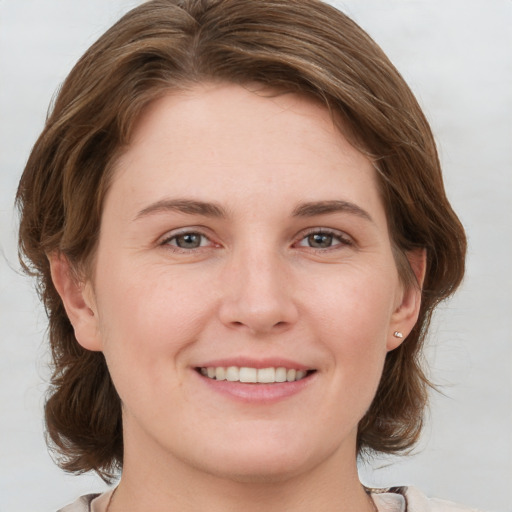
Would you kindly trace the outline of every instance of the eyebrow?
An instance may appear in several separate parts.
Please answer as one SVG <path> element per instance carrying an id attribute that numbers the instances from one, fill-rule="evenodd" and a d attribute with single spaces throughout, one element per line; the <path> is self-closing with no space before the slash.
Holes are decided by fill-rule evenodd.
<path id="1" fill-rule="evenodd" d="M 164 199 L 151 204 L 137 213 L 135 220 L 151 215 L 151 214 L 172 211 L 194 215 L 199 215 L 208 217 L 223 218 L 227 217 L 226 211 L 219 205 L 213 203 L 187 199 Z"/>
<path id="2" fill-rule="evenodd" d="M 226 210 L 218 204 L 189 199 L 163 199 L 151 204 L 138 212 L 134 220 L 148 216 L 152 214 L 173 211 L 186 214 L 203 216 L 217 218 L 225 218 L 228 216 Z M 296 206 L 292 213 L 292 217 L 311 217 L 336 213 L 348 213 L 362 218 L 371 222 L 374 222 L 369 213 L 357 205 L 348 201 L 338 200 L 331 200 L 327 201 L 319 201 L 302 203 Z"/>
<path id="3" fill-rule="evenodd" d="M 353 203 L 341 200 L 331 200 L 329 201 L 308 202 L 300 204 L 295 208 L 292 214 L 295 217 L 311 217 L 319 215 L 324 215 L 334 213 L 348 213 L 372 222 L 373 220 L 369 213 L 357 205 Z"/>

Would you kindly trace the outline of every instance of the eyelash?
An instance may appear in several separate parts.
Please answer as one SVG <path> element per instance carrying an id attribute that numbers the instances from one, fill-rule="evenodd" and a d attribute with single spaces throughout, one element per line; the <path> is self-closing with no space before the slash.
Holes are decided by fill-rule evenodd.
<path id="1" fill-rule="evenodd" d="M 315 228 L 301 235 L 293 244 L 293 246 L 304 247 L 314 250 L 316 252 L 324 252 L 347 246 L 353 246 L 354 242 L 350 237 L 342 232 L 326 228 Z M 195 252 L 205 248 L 208 244 L 203 244 L 204 240 L 208 240 L 211 244 L 216 245 L 208 236 L 198 231 L 188 230 L 177 233 L 165 238 L 160 244 L 161 246 L 172 247 L 172 251 L 186 253 Z M 327 247 L 314 247 L 307 245 L 303 245 L 300 243 L 313 236 L 325 236 L 332 237 L 332 241 L 339 242 Z M 185 248 L 177 246 L 177 239 L 186 236 L 197 236 L 202 238 L 198 247 Z"/>
<path id="2" fill-rule="evenodd" d="M 162 246 L 172 247 L 172 250 L 179 252 L 188 253 L 192 251 L 200 250 L 204 248 L 203 241 L 206 240 L 213 244 L 209 237 L 203 233 L 199 231 L 190 230 L 186 230 L 178 233 L 173 234 L 165 238 L 160 244 Z M 179 247 L 176 243 L 172 243 L 173 241 L 176 242 L 177 239 L 186 236 L 196 236 L 201 237 L 201 241 L 199 247 L 187 248 Z"/>
<path id="3" fill-rule="evenodd" d="M 354 244 L 353 240 L 349 236 L 344 233 L 339 231 L 326 228 L 314 228 L 307 232 L 302 234 L 298 241 L 293 244 L 295 245 L 307 239 L 312 236 L 328 236 L 332 237 L 332 241 L 337 240 L 338 242 L 328 247 L 322 248 L 317 248 L 309 246 L 298 245 L 302 247 L 307 247 L 318 252 L 324 252 L 330 250 L 334 250 L 347 246 L 353 246 Z"/>

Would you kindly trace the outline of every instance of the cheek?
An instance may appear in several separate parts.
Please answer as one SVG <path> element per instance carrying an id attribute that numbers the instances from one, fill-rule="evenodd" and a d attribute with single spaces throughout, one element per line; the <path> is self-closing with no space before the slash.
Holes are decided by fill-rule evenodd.
<path id="1" fill-rule="evenodd" d="M 166 405 L 171 408 L 181 408 L 179 400 L 180 393 L 176 393 L 182 386 L 187 374 L 187 350 L 198 339 L 201 329 L 201 315 L 197 310 L 202 303 L 189 295 L 183 296 L 178 285 L 144 283 L 136 286 L 113 288 L 109 298 L 109 306 L 104 309 L 105 324 L 101 334 L 104 338 L 104 353 L 111 377 L 122 402 L 124 413 L 138 417 L 141 421 L 144 416 L 150 419 L 156 414 L 155 421 L 157 420 L 160 406 L 155 407 L 156 396 L 164 396 Z"/>
<path id="2" fill-rule="evenodd" d="M 188 279 L 170 278 L 168 272 L 153 272 L 153 276 L 142 268 L 135 271 L 123 270 L 120 265 L 115 273 L 110 273 L 97 281 L 102 284 L 98 294 L 98 312 L 100 316 L 100 330 L 107 362 L 112 366 L 122 366 L 128 371 L 155 369 L 159 366 L 169 365 L 184 349 L 198 337 L 210 301 L 206 300 L 200 283 L 193 283 Z"/>
<path id="3" fill-rule="evenodd" d="M 366 269 L 342 269 L 332 274 L 330 279 L 313 281 L 307 294 L 316 299 L 310 305 L 315 308 L 313 315 L 319 320 L 319 324 L 331 330 L 333 335 L 345 333 L 359 339 L 363 342 L 381 344 L 387 337 L 388 329 L 395 306 L 395 301 L 398 279 L 395 268 L 390 266 L 388 270 L 370 272 Z"/>
<path id="4" fill-rule="evenodd" d="M 366 397 L 366 401 L 371 400 L 379 382 L 387 350 L 387 345 L 396 289 L 394 279 L 390 279 L 392 272 L 379 274 L 364 272 L 347 273 L 332 281 L 332 286 L 324 286 L 322 294 L 319 288 L 312 293 L 317 299 L 311 312 L 314 328 L 330 355 L 335 378 L 334 386 L 353 390 L 353 396 Z"/>

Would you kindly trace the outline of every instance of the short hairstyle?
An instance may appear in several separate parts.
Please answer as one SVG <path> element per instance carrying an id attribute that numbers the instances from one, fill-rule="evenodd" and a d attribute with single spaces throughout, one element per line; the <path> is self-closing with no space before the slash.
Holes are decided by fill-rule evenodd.
<path id="1" fill-rule="evenodd" d="M 82 279 L 97 245 L 103 203 L 116 160 L 129 143 L 134 126 L 147 105 L 169 91 L 186 89 L 200 82 L 260 83 L 280 91 L 312 96 L 331 111 L 340 131 L 374 162 L 389 225 L 390 235 L 399 274 L 406 286 L 416 285 L 405 254 L 415 248 L 426 248 L 427 267 L 418 322 L 403 344 L 387 354 L 381 382 L 371 406 L 358 426 L 357 449 L 393 453 L 405 452 L 418 440 L 430 384 L 422 366 L 421 349 L 434 307 L 456 289 L 463 276 L 466 245 L 464 230 L 446 198 L 437 151 L 430 127 L 410 89 L 379 47 L 356 23 L 334 8 L 318 0 L 151 0 L 128 12 L 83 55 L 65 81 L 30 156 L 19 185 L 17 201 L 21 216 L 19 238 L 20 259 L 26 271 L 37 277 L 39 290 L 49 318 L 49 337 L 53 360 L 53 374 L 45 408 L 48 439 L 62 469 L 78 473 L 93 470 L 107 480 L 123 465 L 121 405 L 102 353 L 84 350 L 75 339 L 73 328 L 51 279 L 48 255 L 56 251 L 67 257 L 77 274 Z"/>

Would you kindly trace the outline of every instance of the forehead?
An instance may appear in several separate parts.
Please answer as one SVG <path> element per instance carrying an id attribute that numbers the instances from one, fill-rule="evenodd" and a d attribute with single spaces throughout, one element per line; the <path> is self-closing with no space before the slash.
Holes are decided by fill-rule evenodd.
<path id="1" fill-rule="evenodd" d="M 283 93 L 256 85 L 243 86 L 231 84 L 203 84 L 186 91 L 172 92 L 151 103 L 136 124 L 130 144 L 118 161 L 114 171 L 113 188 L 123 188 L 125 193 L 134 192 L 132 199 L 138 202 L 154 199 L 159 195 L 215 195 L 220 200 L 236 202 L 235 191 L 247 204 L 248 199 L 273 197 L 281 202 L 294 193 L 306 201 L 337 199 L 351 189 L 352 200 L 375 202 L 377 189 L 375 172 L 369 159 L 351 145 L 335 125 L 327 108 L 315 101 L 302 95 Z"/>
<path id="2" fill-rule="evenodd" d="M 171 91 L 150 103 L 138 120 L 132 134 L 130 148 L 147 143 L 152 139 L 156 143 L 161 142 L 172 130 L 176 144 L 173 148 L 197 150 L 197 144 L 190 148 L 183 148 L 179 143 L 184 141 L 194 139 L 204 147 L 213 144 L 220 149 L 225 145 L 232 151 L 236 149 L 232 143 L 238 140 L 246 142 L 243 149 L 247 150 L 252 148 L 251 139 L 256 144 L 272 147 L 275 143 L 285 144 L 286 130 L 292 123 L 295 135 L 307 133 L 308 147 L 329 142 L 336 146 L 345 145 L 346 141 L 340 132 L 339 127 L 335 127 L 331 114 L 326 107 L 313 97 L 284 91 L 257 83 L 244 84 L 220 83 L 202 83 L 184 90 Z M 158 141 L 156 130 L 162 135 Z"/>

